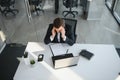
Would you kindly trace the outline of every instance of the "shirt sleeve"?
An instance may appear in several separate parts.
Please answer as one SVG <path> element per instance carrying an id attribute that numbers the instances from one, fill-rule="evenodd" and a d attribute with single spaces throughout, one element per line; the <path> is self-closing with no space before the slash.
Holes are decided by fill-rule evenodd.
<path id="1" fill-rule="evenodd" d="M 51 34 L 50 39 L 52 41 L 54 40 L 54 36 L 53 38 Z"/>
<path id="2" fill-rule="evenodd" d="M 63 41 L 66 41 L 66 35 L 63 39 Z"/>

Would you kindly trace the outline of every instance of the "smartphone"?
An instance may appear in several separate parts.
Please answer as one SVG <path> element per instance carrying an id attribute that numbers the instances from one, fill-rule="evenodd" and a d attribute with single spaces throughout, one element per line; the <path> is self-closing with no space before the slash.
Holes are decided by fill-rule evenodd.
<path id="1" fill-rule="evenodd" d="M 92 59 L 90 58 L 94 56 L 94 54 L 89 51 L 85 50 L 82 50 L 79 55 L 84 57 L 89 60 Z"/>
<path id="2" fill-rule="evenodd" d="M 44 54 L 43 56 L 43 54 L 39 54 L 38 57 L 38 61 L 43 61 Z"/>

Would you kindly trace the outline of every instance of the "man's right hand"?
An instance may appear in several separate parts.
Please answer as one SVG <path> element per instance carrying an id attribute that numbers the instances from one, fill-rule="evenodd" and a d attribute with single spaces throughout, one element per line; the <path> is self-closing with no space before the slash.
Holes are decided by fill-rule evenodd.
<path id="1" fill-rule="evenodd" d="M 52 31 L 52 38 L 54 38 L 56 34 L 55 28 L 53 28 Z"/>

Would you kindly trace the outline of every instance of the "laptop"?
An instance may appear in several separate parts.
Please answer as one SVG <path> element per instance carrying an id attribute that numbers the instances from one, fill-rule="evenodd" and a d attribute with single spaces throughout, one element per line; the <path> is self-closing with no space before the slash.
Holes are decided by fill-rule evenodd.
<path id="1" fill-rule="evenodd" d="M 79 56 L 74 56 L 76 57 L 72 56 L 74 57 L 65 57 L 64 59 L 64 57 L 60 59 L 55 59 L 56 56 L 53 56 L 52 59 L 53 62 L 53 66 L 55 69 L 68 67 L 75 66 L 77 65 L 79 60 Z"/>
<path id="2" fill-rule="evenodd" d="M 53 66 L 55 69 L 68 67 L 75 66 L 77 65 L 79 60 L 79 56 L 70 56 L 73 54 L 69 53 L 71 54 L 60 55 L 62 56 L 58 55 L 60 56 L 54 56 L 52 57 L 53 65 Z"/>
<path id="3" fill-rule="evenodd" d="M 79 56 L 73 56 L 73 54 L 72 53 L 68 53 L 68 49 L 66 52 L 67 53 L 61 53 L 61 55 L 54 55 L 54 53 L 51 47 L 52 46 L 49 46 L 51 51 L 53 55 L 52 58 L 53 66 L 55 69 L 67 67 L 76 66 L 77 65 L 79 60 Z"/>

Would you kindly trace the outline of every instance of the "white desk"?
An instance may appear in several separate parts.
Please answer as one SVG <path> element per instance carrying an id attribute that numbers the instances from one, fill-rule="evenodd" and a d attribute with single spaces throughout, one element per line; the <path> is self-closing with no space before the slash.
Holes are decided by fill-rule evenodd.
<path id="1" fill-rule="evenodd" d="M 81 50 L 82 49 L 86 49 L 91 52 L 95 54 L 94 55 L 91 59 L 92 60 L 88 60 L 82 57 L 81 56 L 79 62 L 77 66 L 64 68 L 55 70 L 52 65 L 52 61 L 51 58 L 52 54 L 49 48 L 49 46 L 42 43 L 29 42 L 27 46 L 26 51 L 32 52 L 34 55 L 38 55 L 39 53 L 43 53 L 44 55 L 44 61 L 37 63 L 33 68 L 27 65 L 22 61 L 20 63 L 16 72 L 14 76 L 14 80 L 115 80 L 117 78 L 118 74 L 120 71 L 120 59 L 113 45 L 109 45 L 95 44 L 75 44 L 72 46 L 70 46 L 66 45 L 65 49 L 69 48 L 69 52 L 73 52 L 76 56 Z"/>

